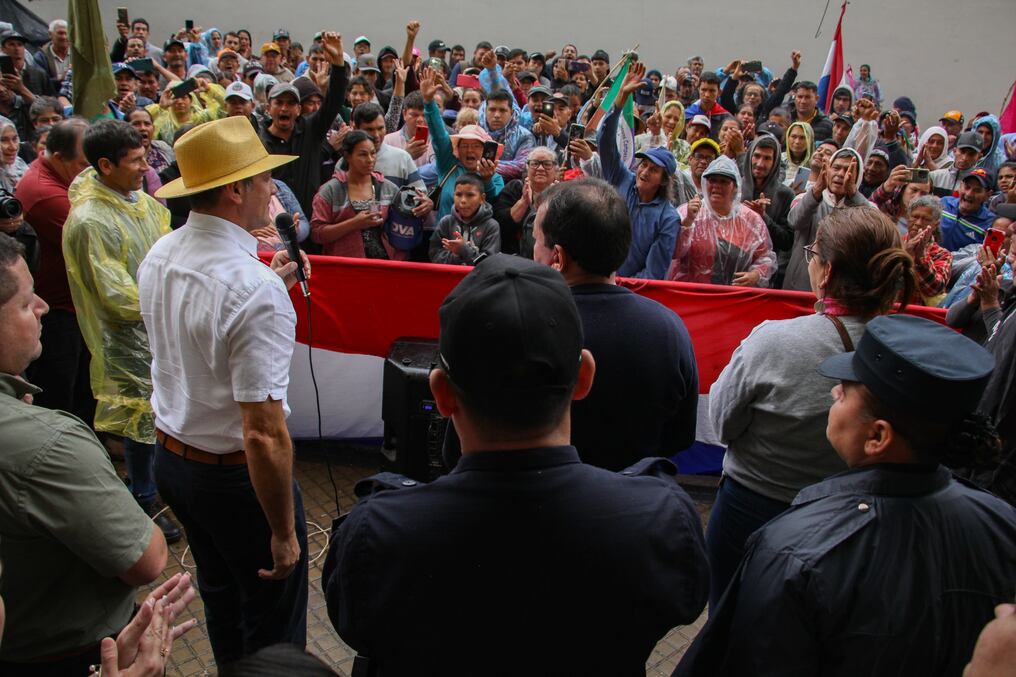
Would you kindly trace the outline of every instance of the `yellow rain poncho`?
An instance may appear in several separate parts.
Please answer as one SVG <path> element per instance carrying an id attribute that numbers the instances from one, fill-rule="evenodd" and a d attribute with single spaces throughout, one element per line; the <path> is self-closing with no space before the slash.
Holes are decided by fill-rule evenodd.
<path id="1" fill-rule="evenodd" d="M 170 212 L 153 198 L 141 191 L 134 191 L 130 201 L 99 182 L 95 170 L 89 167 L 76 178 L 69 188 L 71 210 L 64 226 L 62 244 L 71 292 L 82 334 L 91 354 L 90 379 L 97 406 L 94 423 L 95 429 L 119 435 L 141 443 L 155 443 L 155 433 L 150 398 L 152 391 L 149 343 L 141 315 L 136 278 L 139 264 L 156 241 L 170 231 Z"/>
<path id="2" fill-rule="evenodd" d="M 162 108 L 159 102 L 151 104 L 146 107 L 153 119 L 154 137 L 167 143 L 172 146 L 174 142 L 174 135 L 179 128 L 186 124 L 198 125 L 211 121 L 227 117 L 225 109 L 225 89 L 220 85 L 211 83 L 203 94 L 192 93 L 189 115 L 186 120 L 180 122 L 171 108 Z"/>

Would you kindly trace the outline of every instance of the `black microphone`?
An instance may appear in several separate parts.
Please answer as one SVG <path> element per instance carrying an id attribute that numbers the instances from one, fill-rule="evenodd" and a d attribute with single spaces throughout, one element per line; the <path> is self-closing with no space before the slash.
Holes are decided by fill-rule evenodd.
<path id="1" fill-rule="evenodd" d="M 275 225 L 280 237 L 286 248 L 289 258 L 297 264 L 296 277 L 300 284 L 304 297 L 310 297 L 310 291 L 307 284 L 301 255 L 297 243 L 297 236 L 292 215 L 283 211 L 277 215 L 275 219 Z"/>

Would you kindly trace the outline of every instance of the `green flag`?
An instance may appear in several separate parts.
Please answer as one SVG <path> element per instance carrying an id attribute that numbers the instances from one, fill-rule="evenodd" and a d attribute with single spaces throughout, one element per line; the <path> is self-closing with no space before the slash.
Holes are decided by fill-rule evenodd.
<path id="1" fill-rule="evenodd" d="M 69 0 L 68 19 L 71 43 L 71 62 L 72 72 L 73 106 L 75 113 L 91 120 L 109 115 L 108 101 L 116 95 L 116 88 L 97 0 Z"/>
<path id="2" fill-rule="evenodd" d="M 632 97 L 629 95 L 624 103 L 618 127 L 617 140 L 619 153 L 623 161 L 630 166 L 634 159 L 634 105 Z M 604 97 L 596 116 L 597 120 L 610 111 L 615 102 L 624 80 L 627 76 L 631 60 L 628 56 L 613 82 L 611 87 Z"/>

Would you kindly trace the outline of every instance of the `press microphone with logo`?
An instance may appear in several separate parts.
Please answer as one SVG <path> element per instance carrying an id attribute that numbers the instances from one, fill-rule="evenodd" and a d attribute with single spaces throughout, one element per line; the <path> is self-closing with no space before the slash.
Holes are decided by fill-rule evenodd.
<path id="1" fill-rule="evenodd" d="M 297 236 L 293 218 L 291 214 L 284 212 L 277 214 L 275 220 L 275 225 L 280 237 L 286 248 L 290 260 L 297 263 L 296 277 L 301 287 L 304 297 L 310 297 L 310 291 L 307 284 L 302 258 L 297 243 Z"/>

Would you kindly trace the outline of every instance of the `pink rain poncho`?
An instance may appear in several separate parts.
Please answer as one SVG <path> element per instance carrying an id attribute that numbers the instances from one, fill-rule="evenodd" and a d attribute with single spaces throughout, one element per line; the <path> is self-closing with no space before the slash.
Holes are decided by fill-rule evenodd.
<path id="1" fill-rule="evenodd" d="M 720 156 L 710 164 L 702 178 L 704 196 L 700 210 L 691 226 L 682 226 L 667 279 L 688 282 L 730 285 L 736 273 L 757 270 L 760 276 L 757 286 L 766 288 L 777 267 L 777 260 L 765 222 L 758 213 L 742 205 L 739 198 L 741 179 L 734 161 L 725 156 Z M 729 214 L 722 216 L 713 210 L 708 200 L 710 175 L 723 175 L 737 177 L 733 203 Z M 688 204 L 678 207 L 679 216 L 684 222 Z"/>

